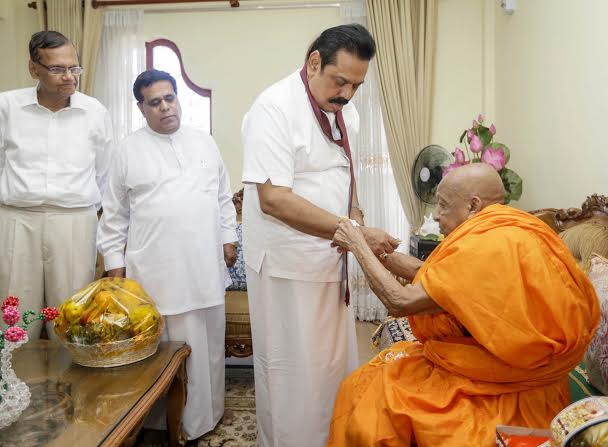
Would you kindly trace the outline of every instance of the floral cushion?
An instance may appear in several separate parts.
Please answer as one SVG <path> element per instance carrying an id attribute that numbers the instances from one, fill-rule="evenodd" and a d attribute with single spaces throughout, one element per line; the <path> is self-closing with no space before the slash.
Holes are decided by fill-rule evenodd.
<path id="1" fill-rule="evenodd" d="M 412 342 L 417 341 L 411 330 L 407 317 L 396 318 L 389 316 L 378 328 L 372 337 L 372 342 L 373 346 L 380 351 L 389 348 L 394 343 L 401 341 L 408 341 Z"/>
<path id="2" fill-rule="evenodd" d="M 236 230 L 238 238 L 237 256 L 237 260 L 233 266 L 229 268 L 229 273 L 232 280 L 232 285 L 227 288 L 227 290 L 237 290 L 246 291 L 247 289 L 245 267 L 243 256 L 242 247 L 242 225 L 240 222 L 237 226 Z"/>
<path id="3" fill-rule="evenodd" d="M 601 310 L 601 316 L 598 328 L 590 345 L 585 357 L 585 361 L 589 378 L 589 382 L 603 393 L 608 395 L 608 259 L 595 254 L 590 257 L 590 264 L 589 277 L 594 286 L 599 299 Z"/>

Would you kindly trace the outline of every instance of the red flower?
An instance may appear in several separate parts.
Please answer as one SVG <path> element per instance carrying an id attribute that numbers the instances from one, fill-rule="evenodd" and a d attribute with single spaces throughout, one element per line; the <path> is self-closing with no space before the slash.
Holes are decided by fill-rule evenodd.
<path id="1" fill-rule="evenodd" d="M 7 329 L 4 334 L 4 338 L 9 341 L 14 342 L 18 342 L 22 340 L 26 337 L 26 331 L 22 328 L 18 326 L 12 326 Z"/>
<path id="2" fill-rule="evenodd" d="M 12 326 L 16 324 L 19 320 L 20 318 L 20 314 L 17 307 L 13 306 L 6 306 L 3 310 L 3 315 L 2 317 L 4 321 L 7 325 Z"/>
<path id="3" fill-rule="evenodd" d="M 7 296 L 3 302 L 1 306 L 1 310 L 4 312 L 6 307 L 10 306 L 17 307 L 19 306 L 19 300 L 17 297 L 11 296 Z"/>
<path id="4" fill-rule="evenodd" d="M 58 310 L 56 308 L 52 307 L 46 307 L 48 308 L 44 308 L 40 311 L 44 314 L 45 321 L 51 321 L 55 319 L 59 314 Z"/>

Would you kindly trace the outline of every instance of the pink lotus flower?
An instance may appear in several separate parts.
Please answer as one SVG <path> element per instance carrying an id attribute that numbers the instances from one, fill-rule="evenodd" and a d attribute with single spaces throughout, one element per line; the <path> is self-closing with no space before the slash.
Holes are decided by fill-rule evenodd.
<path id="1" fill-rule="evenodd" d="M 492 124 L 489 129 L 489 132 L 492 134 L 490 135 L 495 135 L 496 133 L 496 128 L 494 124 Z"/>
<path id="2" fill-rule="evenodd" d="M 4 333 L 4 338 L 9 341 L 14 342 L 18 342 L 26 338 L 26 331 L 22 328 L 18 326 L 12 326 L 7 329 Z"/>
<path id="3" fill-rule="evenodd" d="M 7 325 L 12 326 L 16 324 L 19 320 L 20 318 L 20 314 L 17 307 L 13 306 L 8 306 L 4 308 L 2 317 L 4 321 Z"/>
<path id="4" fill-rule="evenodd" d="M 461 166 L 463 166 L 455 162 L 446 167 L 443 171 L 443 177 L 445 177 L 448 173 Z"/>
<path id="5" fill-rule="evenodd" d="M 478 128 L 479 127 L 479 123 L 475 120 L 473 120 L 472 127 L 474 129 Z"/>
<path id="6" fill-rule="evenodd" d="M 473 153 L 479 153 L 483 148 L 482 142 L 481 141 L 477 135 L 473 135 L 470 142 L 470 148 Z"/>
<path id="7" fill-rule="evenodd" d="M 459 165 L 464 165 L 466 162 L 465 155 L 461 148 L 456 147 L 454 152 L 453 155 L 455 159 L 455 163 Z"/>
<path id="8" fill-rule="evenodd" d="M 477 120 L 480 124 L 483 123 L 484 119 L 483 115 L 481 114 L 479 114 Z"/>
<path id="9" fill-rule="evenodd" d="M 484 151 L 481 157 L 481 161 L 491 165 L 498 171 L 502 170 L 505 166 L 506 162 L 505 152 L 500 148 L 495 149 L 489 146 L 484 150 Z"/>
<path id="10" fill-rule="evenodd" d="M 470 128 L 468 131 L 467 129 L 467 137 L 469 144 L 475 134 L 474 133 Z"/>

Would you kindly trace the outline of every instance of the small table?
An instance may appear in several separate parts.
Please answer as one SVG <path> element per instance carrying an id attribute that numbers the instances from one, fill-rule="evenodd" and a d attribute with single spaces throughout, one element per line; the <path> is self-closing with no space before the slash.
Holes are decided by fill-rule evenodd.
<path id="1" fill-rule="evenodd" d="M 187 380 L 185 362 L 191 351 L 189 346 L 181 342 L 161 342 L 155 355 L 134 364 L 110 368 L 88 368 L 74 364 L 68 351 L 55 341 L 37 340 L 28 343 L 13 353 L 13 366 L 18 377 L 29 385 L 32 395 L 31 402 L 18 421 L 0 431 L 0 446 L 15 445 L 20 447 L 41 446 L 118 446 L 131 443 L 153 405 L 159 398 L 168 393 L 167 405 L 169 440 L 171 446 L 183 445 L 185 438 L 181 430 L 181 420 L 186 399 L 186 388 Z"/>

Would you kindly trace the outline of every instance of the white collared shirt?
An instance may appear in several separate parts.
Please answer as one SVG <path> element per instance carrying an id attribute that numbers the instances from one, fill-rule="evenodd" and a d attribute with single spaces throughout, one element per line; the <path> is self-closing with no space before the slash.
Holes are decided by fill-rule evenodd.
<path id="1" fill-rule="evenodd" d="M 271 86 L 260 95 L 244 118 L 242 128 L 242 140 L 244 153 L 242 182 L 246 184 L 243 202 L 243 247 L 245 263 L 258 273 L 263 263 L 267 275 L 294 280 L 326 282 L 340 281 L 342 277 L 342 256 L 331 245 L 331 241 L 303 233 L 262 212 L 260 207 L 256 184 L 265 183 L 269 178 L 273 185 L 291 188 L 293 192 L 319 207 L 337 216 L 348 215 L 350 180 L 349 162 L 343 148 L 328 139 L 323 132 L 315 116 L 298 71 Z M 355 149 L 359 123 L 359 118 L 354 104 L 350 103 L 343 108 L 343 115 L 347 130 L 351 151 Z M 327 114 L 334 133 L 338 132 L 335 125 L 335 114 Z"/>
<path id="2" fill-rule="evenodd" d="M 138 281 L 155 301 L 161 313 L 167 315 L 223 304 L 227 275 L 223 254 L 223 244 L 237 241 L 236 228 L 236 212 L 233 204 L 229 178 L 219 151 L 212 137 L 200 129 L 182 127 L 171 135 L 158 134 L 146 126 L 126 137 L 120 144 L 113 158 L 107 189 L 103 201 L 103 213 L 98 227 L 97 248 L 104 258 L 106 271 L 126 266 L 127 276 Z"/>
<path id="3" fill-rule="evenodd" d="M 108 111 L 99 101 L 77 91 L 70 98 L 70 105 L 56 112 L 52 112 L 38 103 L 36 87 L 0 92 L 0 203 L 20 207 L 51 205 L 67 208 L 94 206 L 99 207 L 105 184 L 110 161 L 113 140 L 111 121 Z"/>

